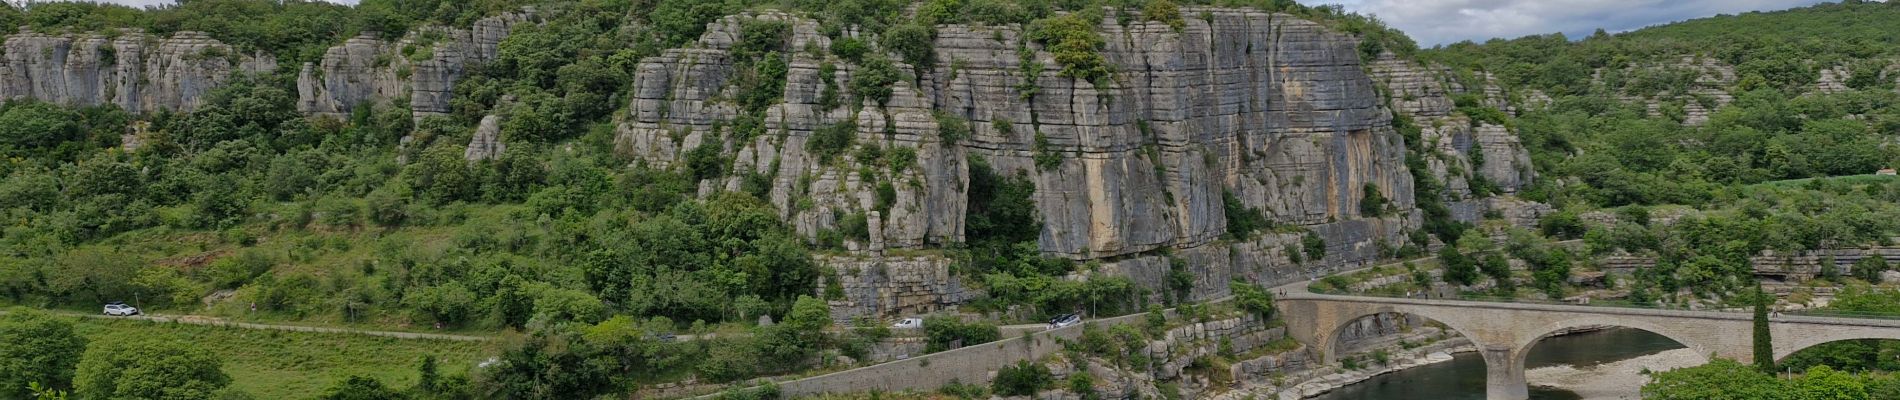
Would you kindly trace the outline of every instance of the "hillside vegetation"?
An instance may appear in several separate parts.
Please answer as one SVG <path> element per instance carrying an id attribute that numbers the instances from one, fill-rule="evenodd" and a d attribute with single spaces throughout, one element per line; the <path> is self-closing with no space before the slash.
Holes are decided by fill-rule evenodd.
<path id="1" fill-rule="evenodd" d="M 1472 88 L 1495 87 L 1508 99 L 1510 111 L 1487 114 L 1519 129 L 1539 172 L 1549 177 L 1521 195 L 1562 208 L 1541 222 L 1542 233 L 1557 238 L 1583 238 L 1589 254 L 1652 257 L 1657 263 L 1609 286 L 1625 300 L 1645 305 L 1713 304 L 1731 308 L 1749 305 L 1759 284 L 1751 258 L 1770 250 L 1789 255 L 1811 250 L 1891 245 L 1900 227 L 1900 180 L 1869 174 L 1900 164 L 1900 3 L 1849 1 L 1778 11 L 1708 17 L 1615 34 L 1602 32 L 1580 39 L 1557 34 L 1461 43 L 1421 51 L 1421 58 L 1452 67 L 1458 83 Z M 1884 398 L 1893 396 L 1892 374 L 1859 372 L 1891 370 L 1878 360 L 1895 345 L 1873 341 L 1844 341 L 1811 348 L 1760 372 L 1729 361 L 1659 374 L 1643 390 L 1644 398 L 1796 398 L 1826 391 L 1839 398 Z M 1875 301 L 1891 289 L 1872 289 L 1892 267 L 1876 257 L 1853 264 L 1824 266 L 1810 286 L 1851 285 L 1837 300 L 1840 311 L 1885 312 Z M 1770 376 L 1776 372 L 1807 372 L 1791 381 Z"/>
<path id="2" fill-rule="evenodd" d="M 328 48 L 364 33 L 391 40 L 435 26 L 465 27 L 477 19 L 506 12 L 531 13 L 538 22 L 513 30 L 493 58 L 455 84 L 450 115 L 413 119 L 406 100 L 365 104 L 344 117 L 308 117 L 298 112 L 297 67 L 237 78 L 215 89 L 195 111 L 135 115 L 111 106 L 73 107 L 21 99 L 0 106 L 0 288 L 0 302 L 91 311 L 105 301 L 134 301 L 147 310 L 390 329 L 527 332 L 500 352 L 501 366 L 486 370 L 467 368 L 478 349 L 456 349 L 442 370 L 467 383 L 421 397 L 585 398 L 691 376 L 712 383 L 834 367 L 837 354 L 861 356 L 875 336 L 838 334 L 824 301 L 840 295 L 817 282 L 836 273 L 813 262 L 813 253 L 842 251 L 844 238 L 863 236 L 864 216 L 845 217 L 842 229 L 807 237 L 794 233 L 754 184 L 735 192 L 701 196 L 700 180 L 729 175 L 716 152 L 694 154 L 681 165 L 656 167 L 615 153 L 613 115 L 624 107 L 638 61 L 698 40 L 710 21 L 745 11 L 782 10 L 815 19 L 836 44 L 828 56 L 863 68 L 833 101 L 855 108 L 889 99 L 892 86 L 915 76 L 895 63 L 926 68 L 936 24 L 1020 25 L 1055 53 L 1062 76 L 1094 81 L 1108 76 L 1094 27 L 1107 6 L 1152 20 L 1180 24 L 1182 6 L 1248 7 L 1286 12 L 1369 38 L 1361 53 L 1414 52 L 1412 41 L 1368 18 L 1282 0 L 970 0 L 706 1 L 698 0 L 454 1 L 366 0 L 351 8 L 318 1 L 198 0 L 150 10 L 80 2 L 33 3 L 25 10 L 0 5 L 0 26 L 23 26 L 42 34 L 124 35 L 124 28 L 160 35 L 199 30 L 247 55 L 268 55 L 286 67 L 320 60 Z M 1024 307 L 1034 317 L 1101 303 L 1107 312 L 1136 312 L 1142 295 L 1127 279 L 1059 280 L 1082 265 L 1037 253 L 1033 185 L 978 167 L 972 179 L 967 241 L 921 250 L 964 260 L 957 268 L 996 294 L 972 306 L 996 311 Z M 270 368 L 253 353 L 179 351 L 169 342 L 133 350 L 223 360 L 232 380 L 205 374 L 206 385 L 225 383 L 257 397 L 312 396 L 330 382 L 340 389 L 410 385 L 406 366 L 417 358 L 404 349 L 381 363 L 343 367 L 329 357 L 366 356 L 351 350 L 301 362 L 297 368 Z M 781 101 L 788 53 L 787 24 L 748 23 L 735 51 L 745 69 L 735 99 L 749 114 L 732 125 L 733 135 L 759 135 L 765 107 Z M 462 148 L 484 116 L 506 114 L 499 136 L 509 148 L 492 159 L 469 162 Z M 240 346 L 256 338 L 219 331 L 176 333 Z M 87 322 L 76 329 L 111 337 L 145 327 Z M 105 390 L 54 376 L 46 385 L 91 397 Z M 712 341 L 666 342 L 662 334 L 732 332 Z M 837 150 L 833 156 L 901 163 L 902 155 Z M 292 377 L 318 361 L 321 369 L 367 377 Z M 130 131 L 142 132 L 136 151 L 122 141 Z M 753 326 L 764 315 L 778 324 Z"/>

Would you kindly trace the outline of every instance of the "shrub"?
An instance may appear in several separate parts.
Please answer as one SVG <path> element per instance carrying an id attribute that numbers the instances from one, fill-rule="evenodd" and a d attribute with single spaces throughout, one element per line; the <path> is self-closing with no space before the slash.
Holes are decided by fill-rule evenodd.
<path id="1" fill-rule="evenodd" d="M 1301 238 L 1302 249 L 1306 258 L 1313 260 L 1322 260 L 1326 257 L 1327 246 L 1326 241 L 1316 233 L 1308 232 Z"/>
<path id="2" fill-rule="evenodd" d="M 1227 218 L 1227 231 L 1229 239 L 1242 240 L 1250 239 L 1254 233 L 1266 227 L 1269 223 L 1263 213 L 1257 208 L 1246 207 L 1231 191 L 1223 191 L 1223 203 L 1225 214 Z"/>
<path id="3" fill-rule="evenodd" d="M 1016 365 L 1003 367 L 998 371 L 997 376 L 993 384 L 993 392 L 1000 396 L 1032 396 L 1049 387 L 1053 382 L 1053 373 L 1045 366 L 1027 361 L 1020 361 Z"/>
<path id="4" fill-rule="evenodd" d="M 1060 167 L 1064 158 L 1063 154 L 1054 149 L 1048 138 L 1042 132 L 1036 132 L 1032 146 L 1034 153 L 1034 160 L 1038 169 L 1047 171 L 1056 169 Z"/>
<path id="5" fill-rule="evenodd" d="M 1363 196 L 1359 206 L 1361 215 L 1365 217 L 1377 217 L 1387 215 L 1387 201 L 1377 186 L 1371 183 L 1367 183 L 1363 189 Z"/>
<path id="6" fill-rule="evenodd" d="M 939 111 L 935 111 L 934 115 L 939 128 L 939 138 L 946 144 L 953 144 L 965 140 L 971 136 L 972 130 L 968 120 L 960 116 Z"/>
<path id="7" fill-rule="evenodd" d="M 855 140 L 857 127 L 855 121 L 848 120 L 833 124 L 824 126 L 815 131 L 805 145 L 806 151 L 812 154 L 822 164 L 828 164 L 832 159 L 841 154 L 853 144 Z"/>
<path id="8" fill-rule="evenodd" d="M 950 345 L 957 344 L 968 346 L 995 341 L 1001 337 L 999 329 L 994 325 L 979 322 L 967 323 L 952 317 L 932 317 L 926 319 L 923 327 L 926 334 L 926 352 L 935 352 L 953 349 Z"/>
<path id="9" fill-rule="evenodd" d="M 1542 233 L 1549 237 L 1567 240 L 1580 238 L 1588 231 L 1577 212 L 1573 211 L 1564 211 L 1549 215 L 1539 221 L 1539 228 Z"/>
<path id="10" fill-rule="evenodd" d="M 904 62 L 917 69 L 930 68 L 934 63 L 934 56 L 933 43 L 935 33 L 934 27 L 917 23 L 909 23 L 895 26 L 885 31 L 880 40 L 883 48 L 899 55 Z"/>
<path id="11" fill-rule="evenodd" d="M 858 101 L 869 100 L 879 105 L 886 103 L 893 94 L 892 86 L 901 79 L 901 74 L 890 61 L 882 56 L 873 54 L 866 56 L 860 64 L 860 69 L 853 75 L 849 85 L 852 93 Z"/>
<path id="12" fill-rule="evenodd" d="M 1263 319 L 1272 319 L 1275 315 L 1274 296 L 1261 287 L 1239 280 L 1230 281 L 1229 287 L 1234 297 L 1234 303 L 1242 309 Z"/>

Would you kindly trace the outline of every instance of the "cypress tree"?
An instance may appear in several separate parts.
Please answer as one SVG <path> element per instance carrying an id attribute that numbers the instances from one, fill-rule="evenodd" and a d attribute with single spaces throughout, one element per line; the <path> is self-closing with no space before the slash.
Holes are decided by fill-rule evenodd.
<path id="1" fill-rule="evenodd" d="M 1758 281 L 1754 292 L 1753 339 L 1753 356 L 1756 367 L 1764 373 L 1773 374 L 1775 370 L 1773 355 L 1771 335 L 1769 329 L 1768 313 L 1769 297 L 1761 288 Z"/>

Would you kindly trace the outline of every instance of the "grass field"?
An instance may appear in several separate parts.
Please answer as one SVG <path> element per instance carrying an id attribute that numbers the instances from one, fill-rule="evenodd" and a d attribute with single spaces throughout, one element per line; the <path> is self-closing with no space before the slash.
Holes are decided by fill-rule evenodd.
<path id="1" fill-rule="evenodd" d="M 74 317 L 75 330 L 93 342 L 125 338 L 152 339 L 176 341 L 211 351 L 224 360 L 223 371 L 233 378 L 232 387 L 245 391 L 259 399 L 306 399 L 315 397 L 335 382 L 353 375 L 374 377 L 393 387 L 405 388 L 414 384 L 420 360 L 426 356 L 436 356 L 445 375 L 465 372 L 474 365 L 496 353 L 491 343 L 399 339 L 349 334 L 325 334 L 247 329 L 127 320 L 107 320 Z"/>

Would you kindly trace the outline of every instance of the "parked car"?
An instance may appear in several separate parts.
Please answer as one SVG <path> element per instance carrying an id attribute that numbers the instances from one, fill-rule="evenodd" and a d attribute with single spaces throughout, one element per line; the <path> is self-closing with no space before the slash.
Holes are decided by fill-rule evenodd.
<path id="1" fill-rule="evenodd" d="M 1056 317 L 1049 322 L 1050 329 L 1056 329 L 1071 326 L 1080 323 L 1082 319 L 1078 314 L 1064 314 Z"/>
<path id="2" fill-rule="evenodd" d="M 922 318 L 903 318 L 890 327 L 894 329 L 912 329 L 921 328 L 923 323 Z"/>
<path id="3" fill-rule="evenodd" d="M 125 316 L 138 315 L 141 313 L 139 309 L 121 302 L 111 302 L 104 305 L 103 314 L 111 316 Z"/>

